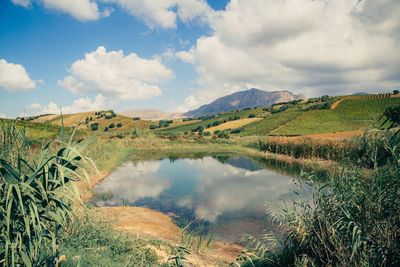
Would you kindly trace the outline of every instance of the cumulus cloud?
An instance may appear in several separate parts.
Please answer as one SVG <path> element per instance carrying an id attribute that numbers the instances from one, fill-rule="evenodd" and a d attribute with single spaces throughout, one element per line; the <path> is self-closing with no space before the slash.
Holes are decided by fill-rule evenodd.
<path id="1" fill-rule="evenodd" d="M 98 6 L 96 2 L 91 0 L 76 0 L 72 1 L 68 0 L 42 0 L 44 7 L 55 10 L 70 14 L 70 15 L 79 20 L 86 21 L 91 20 L 95 20 L 99 19 L 103 14 L 99 11 Z M 109 15 L 108 9 L 103 15 Z"/>
<path id="2" fill-rule="evenodd" d="M 47 9 L 55 10 L 61 12 L 66 13 L 79 20 L 84 21 L 96 20 L 100 18 L 109 16 L 112 10 L 110 8 L 106 8 L 102 11 L 99 10 L 98 5 L 95 0 L 72 0 L 74 1 L 68 0 L 40 0 L 39 2 Z M 30 7 L 32 3 L 31 0 L 12 0 L 13 4 L 25 7 L 25 8 Z"/>
<path id="3" fill-rule="evenodd" d="M 5 59 L 0 59 L 0 87 L 8 91 L 14 92 L 23 91 L 27 91 L 35 89 L 37 85 L 38 81 L 31 80 L 30 76 L 22 65 L 7 62 Z"/>
<path id="4" fill-rule="evenodd" d="M 101 95 L 97 95 L 92 101 L 89 97 L 84 98 L 80 98 L 76 100 L 70 105 L 65 106 L 61 106 L 62 112 L 65 114 L 69 114 L 83 112 L 99 110 L 105 109 L 109 107 L 110 103 L 109 99 L 100 94 Z M 30 115 L 49 114 L 60 114 L 60 105 L 53 102 L 49 102 L 48 104 L 42 105 L 38 103 L 34 103 L 30 105 L 30 106 L 26 108 L 26 113 Z"/>
<path id="5" fill-rule="evenodd" d="M 370 91 L 400 86 L 400 79 L 398 62 L 400 61 L 400 20 L 400 3 L 396 0 L 373 1 L 343 0 L 328 1 L 290 0 L 277 1 L 269 0 L 232 0 L 223 11 L 219 12 L 208 21 L 213 31 L 211 35 L 200 37 L 191 49 L 176 53 L 178 58 L 195 66 L 198 74 L 198 90 L 188 96 L 181 110 L 194 108 L 215 98 L 235 91 L 245 89 L 251 84 L 266 90 L 274 90 L 285 89 L 309 95 L 349 93 L 359 91 Z"/>
<path id="6" fill-rule="evenodd" d="M 29 0 L 12 0 L 12 2 L 14 5 L 18 5 L 26 8 L 30 6 L 31 6 L 31 1 Z"/>
<path id="7" fill-rule="evenodd" d="M 200 20 L 202 22 L 207 22 L 210 16 L 211 16 L 215 13 L 208 5 L 206 1 L 202 0 L 165 0 L 161 1 L 157 0 L 104 0 L 104 2 L 116 4 L 121 7 L 129 13 L 143 21 L 146 25 L 152 29 L 158 27 L 168 29 L 176 27 L 177 18 L 186 23 L 196 20 Z"/>
<path id="8" fill-rule="evenodd" d="M 57 83 L 73 93 L 79 94 L 92 92 L 99 93 L 122 100 L 141 100 L 157 96 L 161 94 L 161 89 L 157 86 L 161 81 L 169 79 L 173 77 L 173 72 L 162 64 L 159 58 L 147 59 L 141 58 L 135 53 L 124 55 L 123 51 L 108 51 L 103 47 L 98 47 L 95 51 L 85 54 L 84 59 L 77 60 L 71 66 L 69 70 L 70 74 Z"/>
<path id="9" fill-rule="evenodd" d="M 130 14 L 136 17 L 145 23 L 150 29 L 159 28 L 167 29 L 176 28 L 176 23 L 178 18 L 185 23 L 189 23 L 193 21 L 198 21 L 202 23 L 207 23 L 210 18 L 215 14 L 214 10 L 209 6 L 205 0 L 165 0 L 161 1 L 157 0 L 72 0 L 38 0 L 45 8 L 62 12 L 70 15 L 79 20 L 85 21 L 96 20 L 102 17 L 106 17 L 110 15 L 113 9 L 108 6 L 102 11 L 99 10 L 98 3 L 118 6 Z M 11 0 L 15 4 L 26 8 L 32 5 L 31 0 Z"/>

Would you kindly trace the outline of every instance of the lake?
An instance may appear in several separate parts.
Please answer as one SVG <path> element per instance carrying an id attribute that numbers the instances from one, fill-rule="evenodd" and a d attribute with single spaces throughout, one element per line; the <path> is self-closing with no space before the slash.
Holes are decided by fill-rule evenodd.
<path id="1" fill-rule="evenodd" d="M 269 218 L 267 208 L 278 211 L 283 207 L 284 203 L 298 198 L 294 191 L 300 191 L 296 184 L 299 168 L 291 165 L 283 165 L 274 161 L 268 161 L 264 159 L 239 156 L 216 155 L 199 158 L 167 158 L 159 160 L 131 161 L 124 163 L 94 188 L 97 198 L 93 201 L 99 206 L 118 206 L 122 205 L 143 206 L 160 211 L 170 216 L 181 225 L 194 221 L 193 225 L 201 225 L 206 232 L 213 235 L 218 239 L 234 242 L 239 242 L 243 234 L 259 235 L 268 230 L 274 231 L 275 227 Z M 307 194 L 306 189 L 301 189 L 301 192 Z"/>

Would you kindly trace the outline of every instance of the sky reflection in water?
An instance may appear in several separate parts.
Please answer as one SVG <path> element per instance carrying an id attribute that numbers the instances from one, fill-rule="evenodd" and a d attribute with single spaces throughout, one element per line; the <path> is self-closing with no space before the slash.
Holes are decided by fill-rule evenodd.
<path id="1" fill-rule="evenodd" d="M 232 241 L 237 241 L 243 233 L 259 234 L 264 229 L 272 226 L 267 223 L 266 212 L 266 203 L 275 210 L 283 206 L 284 202 L 296 198 L 292 190 L 297 190 L 292 178 L 268 169 L 265 165 L 252 159 L 244 157 L 219 158 L 211 157 L 205 157 L 201 159 L 183 159 L 171 160 L 167 159 L 151 161 L 133 162 L 128 162 L 122 165 L 95 188 L 96 193 L 112 192 L 112 198 L 108 200 L 95 202 L 100 205 L 114 206 L 121 205 L 122 201 L 130 205 L 145 206 L 170 214 L 174 214 L 178 218 L 184 218 L 188 221 L 195 219 L 202 221 L 209 222 L 211 231 L 219 238 Z"/>

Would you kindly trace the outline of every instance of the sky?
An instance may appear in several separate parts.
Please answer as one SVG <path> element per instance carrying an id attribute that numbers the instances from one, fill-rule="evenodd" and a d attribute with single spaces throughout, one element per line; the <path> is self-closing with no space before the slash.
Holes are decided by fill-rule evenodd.
<path id="1" fill-rule="evenodd" d="M 312 97 L 326 94 L 331 95 L 389 91 L 400 88 L 400 0 L 394 0 L 162 0 L 0 0 L 0 117 L 10 117 L 51 113 L 70 113 L 103 109 L 113 109 L 118 112 L 129 109 L 142 108 L 155 108 L 171 112 L 181 112 L 194 109 L 219 97 L 238 91 L 255 87 L 267 91 L 286 90 Z"/>

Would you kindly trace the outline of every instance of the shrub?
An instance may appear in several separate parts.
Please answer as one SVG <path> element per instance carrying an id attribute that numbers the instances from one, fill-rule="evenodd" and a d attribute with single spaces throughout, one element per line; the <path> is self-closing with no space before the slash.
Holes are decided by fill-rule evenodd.
<path id="1" fill-rule="evenodd" d="M 256 118 L 256 115 L 254 114 L 250 114 L 249 113 L 248 118 Z"/>
<path id="2" fill-rule="evenodd" d="M 229 133 L 229 131 L 228 130 L 224 130 L 222 131 L 217 134 L 218 138 L 228 139 L 230 138 Z"/>
<path id="3" fill-rule="evenodd" d="M 115 124 L 113 123 L 112 122 L 109 126 L 109 129 L 111 129 L 115 128 Z"/>
<path id="4" fill-rule="evenodd" d="M 105 131 L 107 132 L 109 129 L 108 127 L 105 127 L 104 130 Z"/>
<path id="5" fill-rule="evenodd" d="M 396 95 L 400 93 L 400 91 L 396 89 L 397 90 L 393 90 L 393 94 Z"/>
<path id="6" fill-rule="evenodd" d="M 160 128 L 159 125 L 155 125 L 153 124 L 149 126 L 149 129 L 152 130 L 159 128 Z"/>
<path id="7" fill-rule="evenodd" d="M 117 127 L 120 128 L 122 127 L 122 123 L 118 122 L 120 123 L 117 123 Z"/>
<path id="8" fill-rule="evenodd" d="M 97 131 L 99 126 L 99 123 L 95 122 L 97 123 L 92 123 L 90 126 L 92 131 Z"/>
<path id="9" fill-rule="evenodd" d="M 231 134 L 237 134 L 242 132 L 243 130 L 244 132 L 244 128 L 236 128 L 230 131 Z"/>
<path id="10" fill-rule="evenodd" d="M 110 115 L 105 115 L 105 119 L 109 119 L 108 120 L 112 119 L 112 116 Z"/>
<path id="11" fill-rule="evenodd" d="M 136 121 L 140 120 L 140 117 L 133 117 L 132 120 Z"/>

